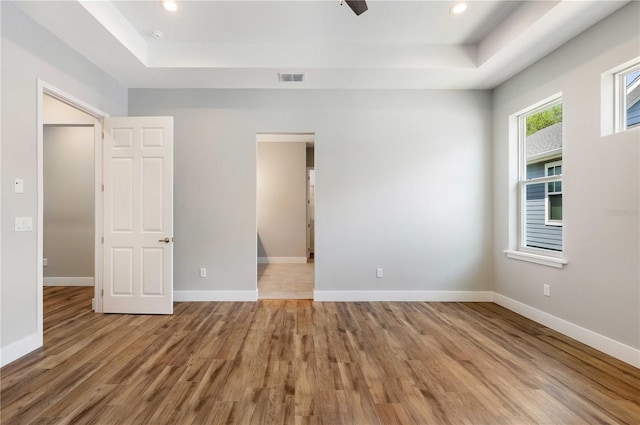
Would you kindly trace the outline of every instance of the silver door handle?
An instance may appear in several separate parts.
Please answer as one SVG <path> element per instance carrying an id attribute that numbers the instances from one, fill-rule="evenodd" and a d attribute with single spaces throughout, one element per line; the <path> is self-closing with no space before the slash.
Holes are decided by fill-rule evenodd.
<path id="1" fill-rule="evenodd" d="M 158 240 L 158 242 L 170 243 L 171 241 L 171 239 L 167 237 L 166 238 Z"/>

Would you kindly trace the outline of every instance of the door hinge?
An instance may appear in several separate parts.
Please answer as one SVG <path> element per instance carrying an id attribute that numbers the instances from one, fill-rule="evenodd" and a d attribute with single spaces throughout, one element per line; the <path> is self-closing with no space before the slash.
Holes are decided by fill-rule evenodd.
<path id="1" fill-rule="evenodd" d="M 101 191 L 104 192 L 105 188 L 104 184 L 102 184 L 101 187 Z"/>
<path id="2" fill-rule="evenodd" d="M 101 241 L 104 245 L 104 236 L 101 237 Z"/>
<path id="3" fill-rule="evenodd" d="M 105 137 L 105 134 L 103 130 L 102 132 L 102 137 L 103 141 Z"/>
<path id="4" fill-rule="evenodd" d="M 104 294 L 104 289 L 102 289 L 101 291 L 101 295 L 103 298 Z"/>

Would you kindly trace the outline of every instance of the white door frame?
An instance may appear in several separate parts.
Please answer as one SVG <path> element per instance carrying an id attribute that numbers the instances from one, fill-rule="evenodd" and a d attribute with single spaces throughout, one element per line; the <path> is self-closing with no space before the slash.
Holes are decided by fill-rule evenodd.
<path id="1" fill-rule="evenodd" d="M 44 181 L 43 176 L 44 168 L 43 164 L 44 120 L 44 94 L 48 95 L 95 118 L 94 129 L 95 133 L 94 146 L 95 221 L 94 252 L 95 258 L 94 269 L 94 296 L 95 300 L 94 307 L 95 312 L 102 312 L 102 307 L 100 294 L 102 289 L 102 247 L 101 243 L 102 231 L 102 119 L 109 115 L 48 83 L 37 78 L 37 187 L 37 217 L 36 221 L 37 255 L 36 263 L 37 267 L 37 334 L 40 340 L 39 346 L 43 346 L 43 223 Z"/>
<path id="2" fill-rule="evenodd" d="M 315 171 L 315 163 L 313 167 L 306 167 L 306 203 L 307 201 L 306 210 L 306 214 L 307 226 L 306 233 L 307 239 L 306 243 L 307 247 L 307 261 L 309 260 L 311 251 L 311 227 L 309 210 L 310 192 L 310 171 Z M 314 217 L 315 215 L 315 195 L 314 197 Z M 314 259 L 315 257 L 315 246 L 314 249 Z"/>

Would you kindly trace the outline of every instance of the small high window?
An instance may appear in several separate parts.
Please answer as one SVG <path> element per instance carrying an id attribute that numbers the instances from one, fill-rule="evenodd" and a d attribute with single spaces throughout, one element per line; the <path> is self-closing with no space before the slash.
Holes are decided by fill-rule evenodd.
<path id="1" fill-rule="evenodd" d="M 601 74 L 601 136 L 607 136 L 633 129 L 640 128 L 640 55 Z"/>
<path id="2" fill-rule="evenodd" d="M 640 125 L 640 63 L 636 64 L 623 70 L 615 75 L 617 102 L 616 100 L 618 115 L 618 131 L 623 131 Z"/>

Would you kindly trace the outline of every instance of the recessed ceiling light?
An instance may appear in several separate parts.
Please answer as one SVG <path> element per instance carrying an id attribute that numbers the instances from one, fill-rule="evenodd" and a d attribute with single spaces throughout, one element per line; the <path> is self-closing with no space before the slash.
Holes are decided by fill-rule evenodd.
<path id="1" fill-rule="evenodd" d="M 466 11 L 468 7 L 467 3 L 461 2 L 460 3 L 456 3 L 450 10 L 450 13 L 456 15 L 460 14 Z"/>
<path id="2" fill-rule="evenodd" d="M 164 9 L 171 12 L 176 12 L 178 8 L 178 5 L 176 1 L 168 0 L 162 0 L 161 3 Z"/>

